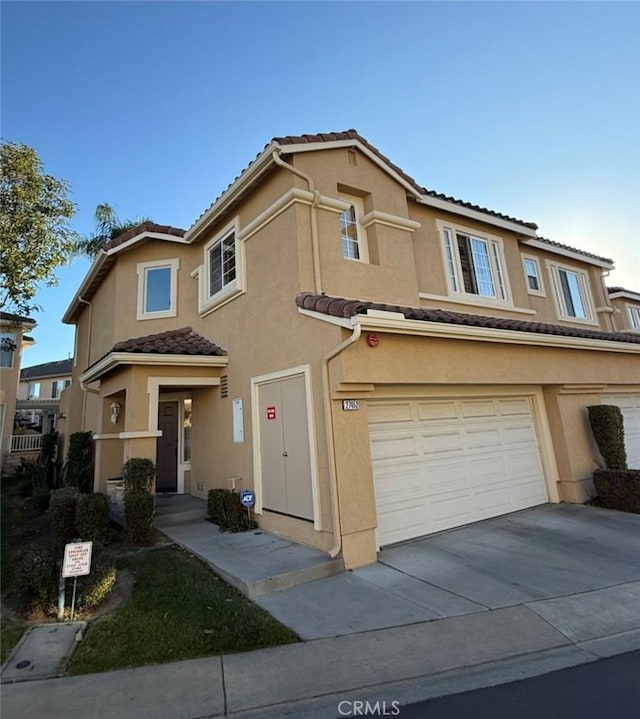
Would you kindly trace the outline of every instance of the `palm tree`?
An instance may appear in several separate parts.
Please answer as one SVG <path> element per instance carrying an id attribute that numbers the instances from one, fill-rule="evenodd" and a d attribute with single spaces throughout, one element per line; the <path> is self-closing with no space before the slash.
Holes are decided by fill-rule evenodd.
<path id="1" fill-rule="evenodd" d="M 102 203 L 97 205 L 94 215 L 95 223 L 95 233 L 82 237 L 77 244 L 77 253 L 83 254 L 92 259 L 97 256 L 105 244 L 117 237 L 128 230 L 144 222 L 149 220 L 149 218 L 143 217 L 123 221 L 119 219 L 114 209 L 107 203 Z"/>

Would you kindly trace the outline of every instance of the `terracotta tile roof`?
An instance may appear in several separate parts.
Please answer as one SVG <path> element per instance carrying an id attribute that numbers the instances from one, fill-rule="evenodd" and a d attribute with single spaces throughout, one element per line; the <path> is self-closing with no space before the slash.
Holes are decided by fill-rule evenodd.
<path id="1" fill-rule="evenodd" d="M 182 328 L 136 338 L 129 339 L 116 343 L 108 354 L 118 352 L 188 355 L 215 356 L 225 356 L 226 352 L 214 343 L 193 331 L 192 327 L 188 326 Z"/>
<path id="2" fill-rule="evenodd" d="M 48 377 L 62 375 L 71 375 L 73 366 L 73 359 L 67 359 L 65 360 L 55 361 L 24 368 L 20 371 L 20 377 L 22 380 L 42 377 Z"/>
<path id="3" fill-rule="evenodd" d="M 281 145 L 327 142 L 352 139 L 357 140 L 383 161 L 415 189 L 418 193 L 426 195 L 505 220 L 536 230 L 538 226 L 534 223 L 525 221 L 449 196 L 434 191 L 419 185 L 413 178 L 396 165 L 354 129 L 350 129 L 343 132 L 324 133 L 309 135 L 277 137 L 272 140 Z"/>
<path id="4" fill-rule="evenodd" d="M 126 242 L 136 236 L 144 232 L 150 232 L 166 234 L 181 237 L 185 235 L 185 230 L 167 225 L 161 225 L 150 221 L 146 221 L 126 231 L 120 235 L 106 243 L 103 248 L 106 250 L 111 249 Z"/>
<path id="5" fill-rule="evenodd" d="M 604 257 L 582 250 L 574 248 L 568 245 L 564 244 L 545 238 L 538 236 L 535 239 L 548 245 L 580 254 L 598 260 L 611 264 L 613 264 L 613 260 L 609 258 Z"/>
<path id="6" fill-rule="evenodd" d="M 640 335 L 626 332 L 611 332 L 586 328 L 551 324 L 525 320 L 478 315 L 433 308 L 403 306 L 319 295 L 303 291 L 296 296 L 296 305 L 301 308 L 341 318 L 350 318 L 358 314 L 365 314 L 368 309 L 402 313 L 406 319 L 457 325 L 462 325 L 551 335 L 640 344 Z"/>

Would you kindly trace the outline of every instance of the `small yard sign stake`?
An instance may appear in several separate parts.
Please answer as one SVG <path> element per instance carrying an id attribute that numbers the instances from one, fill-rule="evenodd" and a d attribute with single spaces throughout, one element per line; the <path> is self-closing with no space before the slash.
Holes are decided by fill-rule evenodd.
<path id="1" fill-rule="evenodd" d="M 72 576 L 74 580 L 70 621 L 74 621 L 75 604 L 77 585 L 77 577 L 90 574 L 92 547 L 92 542 L 76 541 L 65 545 L 62 573 L 63 580 Z"/>
<path id="2" fill-rule="evenodd" d="M 240 495 L 240 501 L 243 506 L 247 509 L 249 519 L 251 519 L 251 509 L 255 504 L 255 493 L 251 490 L 243 490 Z"/>

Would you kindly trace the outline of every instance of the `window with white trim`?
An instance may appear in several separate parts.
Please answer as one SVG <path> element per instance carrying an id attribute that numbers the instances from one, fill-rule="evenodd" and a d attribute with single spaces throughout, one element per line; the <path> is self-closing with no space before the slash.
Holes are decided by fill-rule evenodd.
<path id="1" fill-rule="evenodd" d="M 56 399 L 60 397 L 63 390 L 70 385 L 70 380 L 55 380 L 52 384 L 52 398 Z"/>
<path id="2" fill-rule="evenodd" d="M 0 367 L 5 368 L 9 368 L 13 367 L 15 349 L 17 349 L 16 338 L 16 333 L 0 333 Z"/>
<path id="3" fill-rule="evenodd" d="M 559 316 L 563 319 L 595 323 L 595 315 L 589 289 L 587 273 L 575 267 L 564 266 L 549 262 L 549 267 L 554 287 L 554 294 Z"/>
<path id="4" fill-rule="evenodd" d="M 360 224 L 360 219 L 364 214 L 364 204 L 361 198 L 343 195 L 339 198 L 349 203 L 349 207 L 343 210 L 340 215 L 340 234 L 342 246 L 342 254 L 343 258 L 353 260 L 368 261 L 368 257 L 365 244 L 364 231 Z"/>
<path id="5" fill-rule="evenodd" d="M 236 234 L 234 229 L 208 248 L 207 257 L 208 297 L 212 298 L 233 284 L 236 280 Z"/>
<path id="6" fill-rule="evenodd" d="M 28 383 L 28 387 L 27 396 L 28 399 L 36 399 L 40 397 L 40 382 L 35 382 L 33 383 Z"/>
<path id="7" fill-rule="evenodd" d="M 138 284 L 138 300 L 137 319 L 151 319 L 177 316 L 177 274 L 179 266 L 179 258 L 174 259 L 145 262 L 137 264 Z"/>
<path id="8" fill-rule="evenodd" d="M 523 255 L 522 259 L 525 276 L 527 284 L 527 289 L 529 294 L 544 295 L 544 287 L 538 259 L 532 256 Z"/>
<path id="9" fill-rule="evenodd" d="M 502 241 L 498 238 L 457 227 L 440 224 L 443 245 L 445 265 L 450 293 L 471 295 L 501 301 L 509 301 L 509 296 L 503 254 Z"/>
<path id="10" fill-rule="evenodd" d="M 630 327 L 635 330 L 640 330 L 640 307 L 637 306 L 627 305 L 628 314 Z"/>

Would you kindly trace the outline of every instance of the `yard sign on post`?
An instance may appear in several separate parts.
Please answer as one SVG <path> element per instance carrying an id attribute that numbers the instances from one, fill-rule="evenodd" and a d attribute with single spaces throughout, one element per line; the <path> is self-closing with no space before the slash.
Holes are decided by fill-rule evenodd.
<path id="1" fill-rule="evenodd" d="M 243 506 L 247 509 L 249 519 L 251 519 L 251 509 L 255 504 L 255 493 L 251 490 L 243 490 L 240 495 L 240 501 Z"/>
<path id="2" fill-rule="evenodd" d="M 63 578 L 74 577 L 71 612 L 70 620 L 73 621 L 74 617 L 75 603 L 77 584 L 77 577 L 87 575 L 90 573 L 92 551 L 92 541 L 87 542 L 77 541 L 65 545 L 62 573 Z"/>

